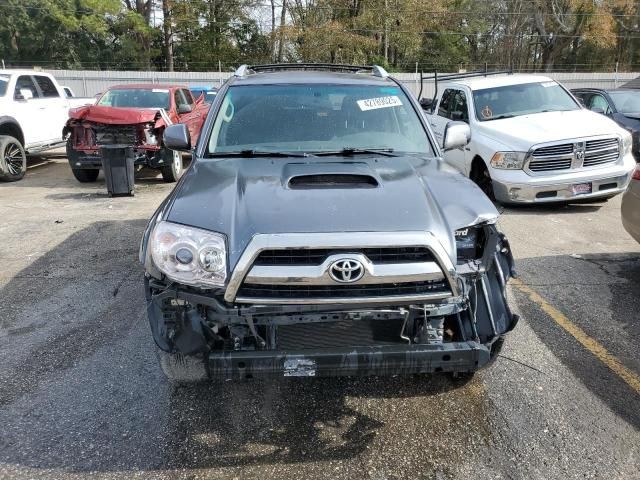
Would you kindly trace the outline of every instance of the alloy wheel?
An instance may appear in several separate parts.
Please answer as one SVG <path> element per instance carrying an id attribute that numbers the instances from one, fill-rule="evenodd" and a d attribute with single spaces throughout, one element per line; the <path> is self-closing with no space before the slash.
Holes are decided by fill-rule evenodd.
<path id="1" fill-rule="evenodd" d="M 14 143 L 10 143 L 5 149 L 4 160 L 8 170 L 11 175 L 19 175 L 22 171 L 24 164 L 22 153 L 20 148 Z"/>

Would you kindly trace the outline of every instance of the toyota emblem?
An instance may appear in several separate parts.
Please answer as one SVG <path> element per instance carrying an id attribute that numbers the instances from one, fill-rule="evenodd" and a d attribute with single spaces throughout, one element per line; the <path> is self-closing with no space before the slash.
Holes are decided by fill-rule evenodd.
<path id="1" fill-rule="evenodd" d="M 363 276 L 365 271 L 362 263 L 358 260 L 351 258 L 343 258 L 332 263 L 329 268 L 329 276 L 335 281 L 341 283 L 352 283 L 357 281 Z"/>

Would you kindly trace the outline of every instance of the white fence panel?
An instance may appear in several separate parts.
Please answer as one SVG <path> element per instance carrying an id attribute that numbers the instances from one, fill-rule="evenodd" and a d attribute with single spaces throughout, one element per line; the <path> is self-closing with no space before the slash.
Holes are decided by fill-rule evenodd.
<path id="1" fill-rule="evenodd" d="M 45 70 L 55 76 L 62 85 L 71 87 L 77 96 L 91 96 L 104 91 L 109 87 L 117 84 L 140 83 L 174 83 L 191 85 L 207 85 L 220 86 L 233 72 L 156 72 L 134 71 L 102 71 L 80 70 Z M 602 73 L 556 73 L 540 74 L 554 79 L 562 83 L 568 88 L 588 87 L 607 88 L 614 88 L 639 76 L 640 73 L 625 73 L 606 72 Z M 416 95 L 420 88 L 419 74 L 411 73 L 398 73 L 393 75 L 410 89 Z M 434 96 L 434 80 L 424 81 L 422 96 L 427 97 Z"/>

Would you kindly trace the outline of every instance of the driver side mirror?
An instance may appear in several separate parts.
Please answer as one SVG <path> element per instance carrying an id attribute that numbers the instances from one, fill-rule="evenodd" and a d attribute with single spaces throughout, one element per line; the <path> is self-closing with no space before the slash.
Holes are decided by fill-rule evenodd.
<path id="1" fill-rule="evenodd" d="M 433 99 L 429 98 L 424 98 L 420 100 L 420 104 L 423 110 L 428 111 L 430 112 L 433 104 Z"/>
<path id="2" fill-rule="evenodd" d="M 172 150 L 183 151 L 187 152 L 191 150 L 191 141 L 189 131 L 185 124 L 175 124 L 167 127 L 164 131 L 163 138 L 164 146 Z"/>
<path id="3" fill-rule="evenodd" d="M 469 126 L 466 122 L 452 121 L 446 124 L 443 139 L 443 150 L 446 151 L 464 147 L 471 141 L 471 131 Z"/>
<path id="4" fill-rule="evenodd" d="M 24 88 L 19 90 L 19 93 L 18 93 L 13 97 L 17 100 L 29 100 L 33 98 L 34 97 L 33 92 L 29 89 Z"/>
<path id="5" fill-rule="evenodd" d="M 190 105 L 186 104 L 179 104 L 177 108 L 177 113 L 181 115 L 182 114 L 191 113 L 192 111 L 192 109 Z"/>

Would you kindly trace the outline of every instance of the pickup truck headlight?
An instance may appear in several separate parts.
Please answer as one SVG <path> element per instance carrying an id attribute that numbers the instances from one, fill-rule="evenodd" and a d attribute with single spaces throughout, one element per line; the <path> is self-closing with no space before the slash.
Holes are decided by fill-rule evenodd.
<path id="1" fill-rule="evenodd" d="M 622 139 L 623 155 L 625 155 L 631 152 L 632 150 L 633 138 L 631 133 L 626 132 L 624 133 L 623 134 Z"/>
<path id="2" fill-rule="evenodd" d="M 223 286 L 226 280 L 226 254 L 225 237 L 220 234 L 204 230 L 163 221 L 155 226 L 150 238 L 150 250 L 153 261 L 158 268 L 171 280 L 184 284 L 202 287 L 218 287 Z"/>
<path id="3" fill-rule="evenodd" d="M 455 236 L 457 255 L 457 263 L 464 263 L 471 260 L 477 259 L 481 254 L 479 246 L 481 231 L 481 229 L 474 227 L 468 227 L 466 228 L 455 230 Z"/>
<path id="4" fill-rule="evenodd" d="M 522 152 L 496 152 L 493 156 L 490 163 L 491 163 L 492 167 L 500 169 L 509 169 L 513 170 L 518 169 L 522 169 L 525 161 L 526 153 Z"/>

